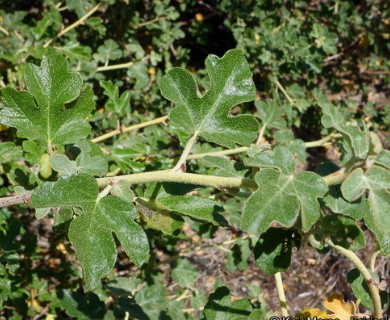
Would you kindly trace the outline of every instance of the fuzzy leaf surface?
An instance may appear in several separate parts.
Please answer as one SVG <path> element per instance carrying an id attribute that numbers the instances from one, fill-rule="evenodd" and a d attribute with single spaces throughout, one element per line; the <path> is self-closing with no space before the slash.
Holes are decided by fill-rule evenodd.
<path id="1" fill-rule="evenodd" d="M 106 160 L 104 159 L 102 151 L 96 145 L 91 142 L 86 140 L 82 141 L 79 141 L 75 146 L 80 149 L 80 153 L 76 159 L 77 168 L 77 172 L 84 173 L 95 176 L 103 176 L 107 173 L 108 169 L 108 165 Z"/>
<path id="2" fill-rule="evenodd" d="M 33 64 L 28 64 L 24 76 L 28 91 L 18 91 L 12 88 L 3 89 L 2 97 L 5 108 L 0 111 L 0 123 L 17 128 L 19 137 L 37 141 L 40 145 L 64 144 L 76 142 L 86 137 L 90 132 L 90 125 L 84 120 L 94 107 L 93 92 L 89 87 L 82 91 L 82 79 L 78 73 L 70 71 L 67 61 L 61 55 L 50 55 L 42 61 L 41 66 L 37 66 Z"/>
<path id="3" fill-rule="evenodd" d="M 273 168 L 281 171 L 284 175 L 289 175 L 294 173 L 296 167 L 296 163 L 293 155 L 291 151 L 285 147 L 279 146 L 273 150 L 259 151 L 254 149 L 250 155 L 250 158 L 244 160 L 245 165 L 253 167 L 266 168 Z"/>
<path id="4" fill-rule="evenodd" d="M 146 235 L 142 228 L 132 220 L 137 217 L 132 204 L 116 197 L 110 196 L 98 199 L 98 187 L 96 182 L 91 176 L 83 174 L 71 175 L 73 176 L 62 177 L 56 182 L 47 182 L 36 189 L 31 198 L 30 205 L 35 208 L 57 207 L 64 208 L 81 208 L 80 214 L 70 223 L 69 232 L 69 238 L 76 251 L 78 259 L 83 269 L 86 290 L 92 290 L 98 286 L 101 278 L 107 275 L 114 266 L 117 254 L 113 232 L 122 245 L 126 253 L 137 266 L 143 265 L 149 254 L 149 247 Z"/>
<path id="5" fill-rule="evenodd" d="M 362 219 L 369 212 L 370 208 L 367 199 L 361 198 L 351 202 L 346 201 L 343 197 L 339 186 L 331 186 L 327 195 L 323 199 L 324 204 L 334 213 L 341 214 L 352 218 L 358 221 Z"/>
<path id="6" fill-rule="evenodd" d="M 341 186 L 342 193 L 345 199 L 349 201 L 354 201 L 361 197 L 367 189 L 368 193 L 368 201 L 371 209 L 369 213 L 367 213 L 364 219 L 369 229 L 374 233 L 378 240 L 384 253 L 390 253 L 390 170 L 381 167 L 373 166 L 365 172 L 360 168 L 354 170 Z"/>
<path id="7" fill-rule="evenodd" d="M 76 161 L 71 161 L 66 155 L 62 154 L 56 154 L 51 156 L 50 155 L 50 159 L 51 167 L 61 175 L 63 176 L 72 175 L 77 173 L 77 166 Z"/>
<path id="8" fill-rule="evenodd" d="M 390 170 L 390 151 L 388 150 L 382 150 L 378 155 L 375 160 L 375 163 L 386 168 Z"/>
<path id="9" fill-rule="evenodd" d="M 277 222 L 286 227 L 292 227 L 300 215 L 302 230 L 308 231 L 318 219 L 321 214 L 320 204 L 317 199 L 324 197 L 328 189 L 323 179 L 318 175 L 309 171 L 294 173 L 295 163 L 292 153 L 286 147 L 278 147 L 273 151 L 267 151 L 257 154 L 257 156 L 245 162 L 246 165 L 257 166 L 261 168 L 266 168 L 256 174 L 255 180 L 259 187 L 248 199 L 246 202 L 241 220 L 241 228 L 246 231 L 258 234 L 264 233 L 273 222 Z"/>
<path id="10" fill-rule="evenodd" d="M 229 112 L 235 106 L 241 103 L 253 100 L 255 96 L 255 88 L 252 78 L 252 74 L 241 50 L 234 49 L 229 51 L 221 58 L 210 54 L 206 60 L 206 68 L 210 78 L 210 89 L 200 98 L 197 93 L 197 84 L 191 73 L 180 68 L 173 68 L 161 79 L 160 86 L 162 95 L 177 105 L 170 113 L 169 118 L 172 124 L 193 135 L 200 136 L 208 141 L 232 148 L 237 144 L 248 145 L 255 139 L 258 129 L 258 123 L 254 117 L 250 115 L 229 116 Z"/>

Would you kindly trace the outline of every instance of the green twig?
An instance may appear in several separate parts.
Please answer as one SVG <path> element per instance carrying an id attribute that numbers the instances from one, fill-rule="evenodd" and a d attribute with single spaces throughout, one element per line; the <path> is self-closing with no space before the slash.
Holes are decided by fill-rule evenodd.
<path id="1" fill-rule="evenodd" d="M 375 285 L 374 280 L 372 277 L 370 272 L 356 254 L 352 251 L 341 246 L 335 244 L 329 239 L 325 241 L 327 244 L 338 251 L 352 262 L 362 275 L 366 282 L 370 292 L 371 299 L 373 303 L 374 308 L 373 313 L 374 318 L 382 318 L 382 313 L 381 300 L 378 289 Z"/>
<path id="2" fill-rule="evenodd" d="M 375 272 L 375 262 L 378 255 L 380 251 L 378 250 L 379 251 L 375 251 L 372 255 L 370 259 L 370 270 L 373 272 Z"/>
<path id="3" fill-rule="evenodd" d="M 102 188 L 111 183 L 126 179 L 131 184 L 142 184 L 154 182 L 172 182 L 205 186 L 213 187 L 218 189 L 239 187 L 256 189 L 257 185 L 255 181 L 250 179 L 242 178 L 219 177 L 217 176 L 202 175 L 189 173 L 174 173 L 169 170 L 157 171 L 125 175 L 115 177 L 99 178 L 97 180 L 99 187 Z"/>
<path id="4" fill-rule="evenodd" d="M 357 160 L 353 158 L 347 162 L 344 167 L 335 172 L 324 177 L 323 178 L 328 186 L 337 185 L 342 184 L 342 183 L 350 174 L 354 169 L 362 165 L 364 163 L 361 161 L 357 161 Z"/>
<path id="5" fill-rule="evenodd" d="M 98 201 L 107 196 L 110 192 L 112 188 L 112 185 L 107 185 L 98 195 L 97 199 Z"/>
<path id="6" fill-rule="evenodd" d="M 328 186 L 337 185 L 341 184 L 349 175 L 349 171 L 348 173 L 345 168 L 341 168 L 341 169 L 331 174 L 324 177 L 323 178 Z"/>
<path id="7" fill-rule="evenodd" d="M 308 240 L 309 242 L 312 246 L 313 247 L 317 249 L 321 249 L 323 246 L 321 242 L 315 239 L 314 235 L 312 233 L 310 236 L 309 234 Z"/>
<path id="8" fill-rule="evenodd" d="M 112 177 L 98 178 L 97 180 L 99 188 L 103 188 L 109 184 L 122 180 L 126 180 L 132 184 L 141 184 L 157 182 L 166 182 L 190 184 L 212 187 L 223 190 L 227 188 L 246 188 L 255 189 L 258 187 L 255 181 L 251 179 L 228 177 L 223 177 L 186 173 L 182 173 L 172 172 L 172 170 L 167 170 L 163 171 L 157 171 L 141 173 Z M 341 184 L 349 174 L 345 174 L 344 169 L 338 170 L 342 172 L 337 175 L 333 174 L 323 177 L 326 184 L 329 185 Z M 0 198 L 0 208 L 24 203 L 24 197 L 16 196 L 12 196 L 8 197 Z"/>
<path id="9" fill-rule="evenodd" d="M 318 147 L 322 146 L 326 143 L 333 139 L 337 139 L 342 137 L 342 135 L 341 134 L 333 133 L 321 139 L 314 141 L 310 142 L 306 142 L 305 144 L 306 148 Z"/>
<path id="10" fill-rule="evenodd" d="M 288 317 L 287 303 L 286 300 L 283 284 L 281 272 L 277 272 L 274 276 L 276 284 L 277 294 L 278 292 L 279 303 L 283 317 Z"/>

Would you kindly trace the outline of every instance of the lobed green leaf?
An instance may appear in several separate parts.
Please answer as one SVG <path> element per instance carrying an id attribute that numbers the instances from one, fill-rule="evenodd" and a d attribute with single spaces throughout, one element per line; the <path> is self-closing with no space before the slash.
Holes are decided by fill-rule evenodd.
<path id="1" fill-rule="evenodd" d="M 302 172 L 294 173 L 295 163 L 292 153 L 286 147 L 276 147 L 274 151 L 269 150 L 256 154 L 250 159 L 246 159 L 245 164 L 265 168 L 256 174 L 255 180 L 259 187 L 248 199 L 245 204 L 244 210 L 241 219 L 241 228 L 246 231 L 258 234 L 264 233 L 273 222 L 277 222 L 286 227 L 292 227 L 300 214 L 300 220 L 304 233 L 311 228 L 321 215 L 321 208 L 318 199 L 324 197 L 328 190 L 327 186 L 323 179 L 318 175 L 312 172 Z"/>
<path id="2" fill-rule="evenodd" d="M 193 77 L 189 72 L 179 68 L 172 68 L 161 80 L 160 85 L 162 96 L 175 103 L 176 107 L 169 114 L 169 118 L 172 124 L 193 135 L 202 137 L 208 141 L 232 148 L 237 144 L 248 145 L 255 139 L 258 129 L 258 123 L 254 117 L 250 115 L 229 116 L 229 112 L 235 106 L 241 103 L 253 100 L 255 96 L 255 88 L 252 78 L 252 74 L 241 50 L 234 49 L 229 51 L 221 58 L 210 54 L 206 60 L 206 69 L 209 74 L 211 85 L 209 90 L 200 98 L 197 93 L 197 85 Z"/>
<path id="3" fill-rule="evenodd" d="M 0 123 L 17 128 L 18 137 L 34 140 L 43 145 L 50 147 L 54 144 L 66 144 L 76 142 L 86 137 L 90 132 L 90 125 L 84 122 L 94 106 L 92 89 L 88 87 L 82 91 L 82 79 L 78 73 L 70 71 L 67 61 L 62 56 L 52 54 L 43 60 L 40 67 L 32 64 L 28 64 L 25 73 L 25 82 L 29 91 L 18 91 L 9 87 L 3 90 L 2 97 L 5 108 L 0 111 Z"/>
<path id="4" fill-rule="evenodd" d="M 114 232 L 126 253 L 137 266 L 141 266 L 147 259 L 149 255 L 149 247 L 146 235 L 142 228 L 132 220 L 137 216 L 133 208 L 133 204 L 116 197 L 110 196 L 99 199 L 97 182 L 91 176 L 83 174 L 61 177 L 58 181 L 45 183 L 35 190 L 30 200 L 31 207 L 40 208 L 54 207 L 79 209 L 80 214 L 70 223 L 69 232 L 69 238 L 76 251 L 77 256 L 83 268 L 86 290 L 92 290 L 98 286 L 101 278 L 107 275 L 114 266 L 117 254 L 115 241 L 113 236 Z"/>
<path id="5" fill-rule="evenodd" d="M 366 215 L 364 219 L 368 227 L 376 236 L 384 253 L 390 253 L 390 170 L 377 166 L 373 166 L 365 172 L 361 168 L 355 169 L 343 183 L 341 187 L 342 193 L 346 200 L 353 201 L 363 196 L 366 190 L 368 191 L 368 201 L 371 210 Z"/>

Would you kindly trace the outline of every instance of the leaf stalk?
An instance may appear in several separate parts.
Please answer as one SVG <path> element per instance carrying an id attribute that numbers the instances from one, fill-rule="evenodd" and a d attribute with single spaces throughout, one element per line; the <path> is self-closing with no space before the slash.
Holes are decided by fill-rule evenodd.
<path id="1" fill-rule="evenodd" d="M 186 145 L 181 155 L 179 160 L 176 164 L 172 170 L 174 172 L 178 172 L 181 168 L 183 164 L 185 164 L 186 161 L 197 139 L 198 135 L 198 134 L 196 131 L 195 134 L 188 140 Z"/>
<path id="2" fill-rule="evenodd" d="M 323 138 L 316 141 L 309 142 L 305 142 L 306 149 L 307 148 L 320 147 L 327 143 L 328 142 L 333 139 L 337 139 L 342 137 L 342 135 L 337 133 L 333 133 Z"/>
<path id="3" fill-rule="evenodd" d="M 277 292 L 278 294 L 279 302 L 283 318 L 284 317 L 288 317 L 288 313 L 287 306 L 286 298 L 284 290 L 281 272 L 277 272 L 274 276 L 276 285 Z"/>

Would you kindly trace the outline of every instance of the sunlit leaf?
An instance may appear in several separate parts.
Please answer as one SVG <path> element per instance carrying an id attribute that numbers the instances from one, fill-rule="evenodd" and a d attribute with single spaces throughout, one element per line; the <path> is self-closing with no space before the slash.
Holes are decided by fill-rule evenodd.
<path id="1" fill-rule="evenodd" d="M 370 230 L 374 233 L 378 240 L 384 253 L 390 253 L 390 171 L 381 167 L 373 166 L 365 172 L 360 168 L 355 169 L 343 183 L 341 189 L 344 198 L 349 201 L 354 201 L 363 196 L 366 191 L 368 191 L 368 202 L 370 206 L 370 212 L 366 214 L 364 220 Z"/>
<path id="2" fill-rule="evenodd" d="M 329 189 L 323 179 L 318 175 L 309 171 L 294 173 L 295 163 L 293 156 L 287 148 L 283 147 L 276 147 L 274 151 L 264 151 L 251 159 L 247 159 L 245 163 L 264 168 L 256 174 L 255 180 L 259 187 L 249 198 L 246 202 L 241 220 L 241 228 L 246 231 L 258 234 L 264 233 L 273 222 L 277 222 L 285 227 L 292 227 L 299 217 L 304 231 L 309 230 L 321 215 L 320 205 L 318 199 L 323 197 Z"/>
<path id="3" fill-rule="evenodd" d="M 388 150 L 382 150 L 378 155 L 375 160 L 375 163 L 378 165 L 380 165 L 390 170 L 390 151 Z"/>
<path id="4" fill-rule="evenodd" d="M 50 161 L 52 168 L 56 171 L 61 175 L 71 175 L 77 173 L 77 166 L 76 161 L 71 161 L 66 155 L 62 154 L 58 154 L 50 156 Z"/>
<path id="5" fill-rule="evenodd" d="M 90 132 L 90 125 L 85 123 L 85 119 L 94 107 L 92 89 L 88 87 L 82 91 L 82 77 L 77 73 L 70 71 L 66 59 L 59 55 L 50 55 L 42 61 L 41 67 L 28 63 L 25 74 L 25 82 L 29 91 L 18 91 L 12 88 L 8 87 L 2 91 L 2 97 L 5 108 L 0 111 L 0 123 L 17 128 L 17 133 L 19 137 L 37 141 L 40 145 L 49 146 L 56 144 L 64 144 L 76 142 L 86 137 Z"/>
<path id="6" fill-rule="evenodd" d="M 115 263 L 117 252 L 113 232 L 122 245 L 126 253 L 137 266 L 142 265 L 148 257 L 149 247 L 146 236 L 142 228 L 133 221 L 136 215 L 132 204 L 116 197 L 110 196 L 98 199 L 98 189 L 97 182 L 90 176 L 83 174 L 78 174 L 61 178 L 56 182 L 49 182 L 42 185 L 35 190 L 30 201 L 30 205 L 35 208 L 59 207 L 64 208 L 81 208 L 80 214 L 71 223 L 69 229 L 69 238 L 76 251 L 77 257 L 83 268 L 86 290 L 92 290 L 98 286 L 101 278 L 107 275 L 112 269 Z"/>
<path id="7" fill-rule="evenodd" d="M 370 208 L 367 199 L 363 198 L 358 199 L 350 202 L 345 200 L 342 196 L 342 194 L 339 186 L 331 186 L 327 195 L 323 199 L 325 205 L 334 213 L 341 214 L 352 218 L 358 221 L 365 217 L 365 215 L 369 213 Z"/>
<path id="8" fill-rule="evenodd" d="M 254 117 L 250 115 L 229 116 L 229 112 L 235 105 L 255 99 L 255 87 L 253 83 L 251 72 L 243 54 L 239 49 L 229 50 L 222 58 L 210 54 L 206 60 L 206 68 L 209 74 L 211 83 L 210 89 L 200 98 L 197 93 L 197 85 L 194 78 L 189 72 L 179 68 L 172 69 L 161 79 L 160 86 L 162 95 L 177 105 L 169 114 L 170 121 L 176 126 L 193 135 L 197 135 L 209 141 L 228 147 L 233 147 L 237 144 L 248 145 L 254 140 L 258 129 L 258 124 Z"/>

